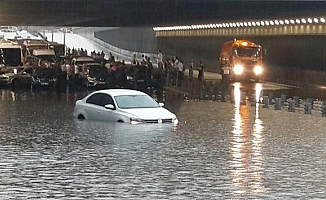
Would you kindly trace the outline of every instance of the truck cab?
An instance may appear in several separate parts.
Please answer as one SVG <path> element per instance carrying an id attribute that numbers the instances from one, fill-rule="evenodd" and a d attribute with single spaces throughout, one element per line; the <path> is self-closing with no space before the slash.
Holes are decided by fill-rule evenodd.
<path id="1" fill-rule="evenodd" d="M 254 43 L 248 40 L 234 40 L 226 42 L 222 45 L 220 57 L 220 65 L 222 77 L 234 81 L 249 81 L 253 80 L 257 82 L 259 81 L 263 73 L 263 61 L 262 63 L 263 57 L 262 46 Z"/>

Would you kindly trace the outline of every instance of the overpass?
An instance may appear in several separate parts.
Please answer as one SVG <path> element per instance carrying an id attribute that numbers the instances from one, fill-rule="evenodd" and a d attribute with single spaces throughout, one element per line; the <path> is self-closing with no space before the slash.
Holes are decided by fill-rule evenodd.
<path id="1" fill-rule="evenodd" d="M 192 0 L 115 0 L 0 0 L 0 25 L 3 26 L 11 25 L 16 26 L 71 26 L 94 27 L 144 27 L 165 26 L 189 24 L 207 23 L 226 20 L 238 20 L 267 19 L 280 17 L 285 18 L 294 16 L 301 17 L 312 15 L 322 15 L 325 13 L 326 1 L 267 1 L 263 0 L 259 1 L 235 0 L 236 1 L 222 0 L 200 0 L 196 1 Z"/>

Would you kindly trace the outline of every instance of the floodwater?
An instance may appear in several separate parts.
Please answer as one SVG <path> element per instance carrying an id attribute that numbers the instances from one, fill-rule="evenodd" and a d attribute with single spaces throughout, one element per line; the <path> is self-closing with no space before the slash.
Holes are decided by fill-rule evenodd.
<path id="1" fill-rule="evenodd" d="M 45 91 L 38 92 L 24 91 L 15 92 L 5 89 L 0 91 L 0 199 L 155 199 L 326 199 L 326 118 L 316 115 L 311 115 L 264 108 L 259 104 L 242 104 L 239 91 L 234 90 L 234 102 L 202 101 L 185 101 L 172 95 L 167 95 L 165 101 L 166 107 L 177 114 L 180 124 L 175 127 L 165 124 L 134 125 L 93 121 L 80 121 L 73 118 L 72 114 L 75 100 L 84 97 L 87 92 L 67 92 L 61 93 Z"/>

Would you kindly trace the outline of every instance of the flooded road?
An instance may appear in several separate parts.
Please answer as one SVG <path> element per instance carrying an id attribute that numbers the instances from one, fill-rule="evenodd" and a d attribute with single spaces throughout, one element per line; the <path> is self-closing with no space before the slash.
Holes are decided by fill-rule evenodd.
<path id="1" fill-rule="evenodd" d="M 326 199 L 326 175 L 325 169 L 326 159 L 326 119 L 320 116 L 303 114 L 265 108 L 260 105 L 241 104 L 237 90 L 233 102 L 201 101 L 184 101 L 180 99 L 172 99 L 173 95 L 166 95 L 166 107 L 177 114 L 180 123 L 177 127 L 153 124 L 145 125 L 137 125 L 75 120 L 72 116 L 74 101 L 87 95 L 86 91 L 61 93 L 45 91 L 41 92 L 21 91 L 15 92 L 5 89 L 0 91 L 0 199 L 212 199 Z"/>

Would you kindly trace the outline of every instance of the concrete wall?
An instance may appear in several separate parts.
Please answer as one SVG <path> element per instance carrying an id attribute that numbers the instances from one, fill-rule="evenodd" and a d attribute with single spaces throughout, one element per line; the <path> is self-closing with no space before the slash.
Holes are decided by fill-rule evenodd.
<path id="1" fill-rule="evenodd" d="M 94 33 L 94 37 L 95 37 L 114 46 L 119 47 L 119 48 L 131 51 L 149 53 L 157 53 L 158 51 L 158 45 L 157 40 L 155 36 L 155 33 L 152 28 L 144 28 L 140 27 L 134 28 L 129 28 L 125 27 L 127 28 L 119 28 L 115 29 L 96 32 Z"/>
<path id="2" fill-rule="evenodd" d="M 236 39 L 247 39 L 263 46 L 266 51 L 264 61 L 266 68 L 266 80 L 303 80 L 309 82 L 326 82 L 321 80 L 326 80 L 326 36 L 322 35 L 302 36 L 271 36 L 249 37 L 239 37 Z M 219 72 L 219 60 L 220 48 L 225 41 L 233 40 L 233 37 L 155 37 L 155 34 L 151 28 L 120 28 L 118 29 L 95 32 L 94 36 L 114 46 L 124 49 L 137 52 L 142 52 L 155 53 L 160 49 L 163 53 L 164 59 L 168 57 L 177 56 L 187 67 L 192 59 L 198 67 L 199 60 L 203 62 L 207 71 Z M 310 78 L 313 73 L 315 78 L 307 80 L 305 71 L 309 70 Z"/>

